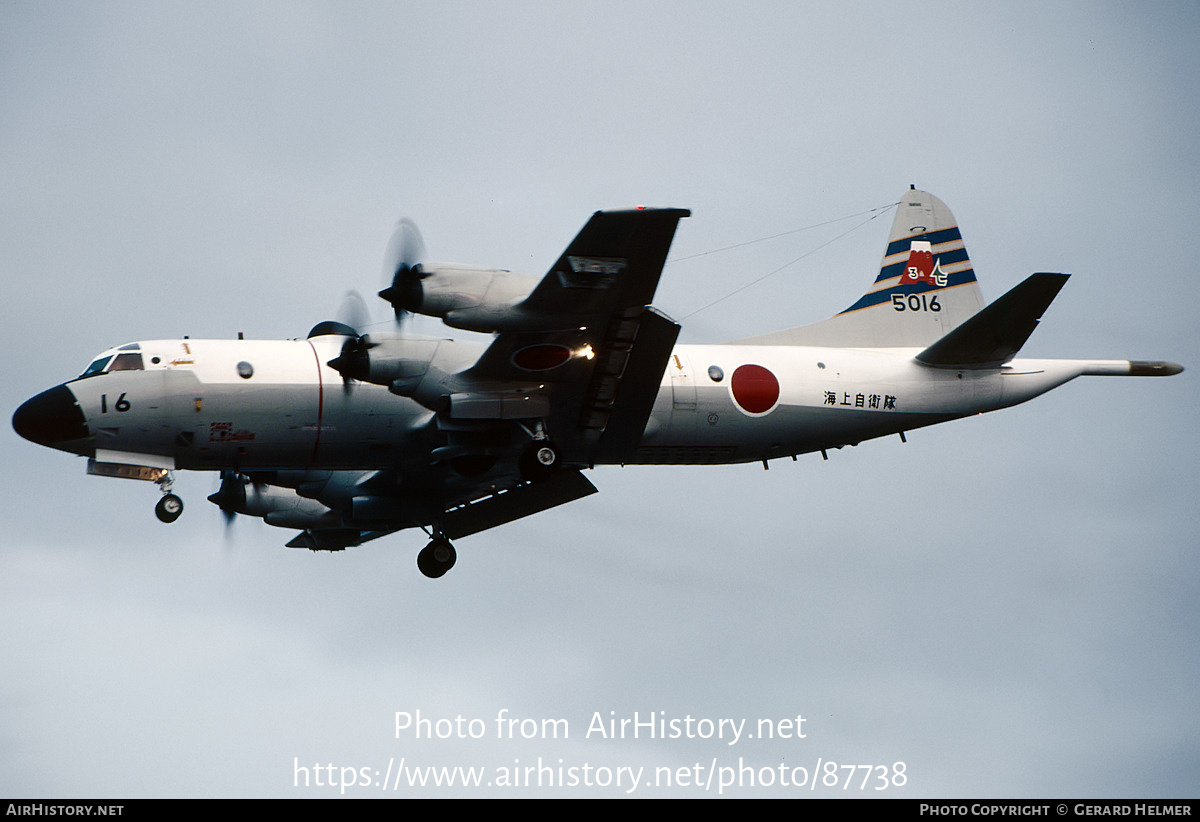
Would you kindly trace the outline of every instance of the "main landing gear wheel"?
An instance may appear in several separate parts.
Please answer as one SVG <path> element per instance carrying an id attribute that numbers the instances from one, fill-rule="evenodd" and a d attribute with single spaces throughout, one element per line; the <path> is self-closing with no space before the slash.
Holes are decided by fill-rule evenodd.
<path id="1" fill-rule="evenodd" d="M 546 479 L 560 466 L 561 457 L 556 447 L 547 440 L 541 440 L 533 443 L 521 457 L 519 465 L 521 472 L 525 479 L 532 481 L 538 481 Z"/>
<path id="2" fill-rule="evenodd" d="M 434 538 L 419 553 L 417 559 L 417 565 L 422 574 L 429 578 L 438 578 L 442 576 L 453 567 L 456 561 L 456 552 L 451 543 L 444 538 Z"/>
<path id="3" fill-rule="evenodd" d="M 155 507 L 155 513 L 158 519 L 165 523 L 171 523 L 177 520 L 183 512 L 183 503 L 180 497 L 172 493 L 164 494 Z"/>

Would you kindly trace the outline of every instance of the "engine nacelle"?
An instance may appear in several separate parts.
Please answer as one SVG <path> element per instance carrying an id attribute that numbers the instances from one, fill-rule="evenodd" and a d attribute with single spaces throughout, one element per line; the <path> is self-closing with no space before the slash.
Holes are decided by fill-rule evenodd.
<path id="1" fill-rule="evenodd" d="M 538 283 L 538 278 L 503 269 L 489 269 L 456 264 L 423 264 L 414 268 L 402 282 L 379 293 L 397 309 L 439 318 L 452 327 L 487 333 L 498 331 L 497 320 L 506 316 L 531 293 Z"/>
<path id="2" fill-rule="evenodd" d="M 223 478 L 220 489 L 207 498 L 228 513 L 243 514 L 262 518 L 270 525 L 291 528 L 330 527 L 340 525 L 341 517 L 325 505 L 315 500 L 301 497 L 294 489 L 253 482 L 244 476 L 230 473 Z"/>
<path id="3" fill-rule="evenodd" d="M 384 386 L 388 386 L 397 381 L 420 379 L 428 369 L 436 354 L 442 340 L 404 337 L 396 334 L 368 334 L 358 339 L 350 338 L 339 356 L 327 363 L 345 377 Z"/>
<path id="4" fill-rule="evenodd" d="M 389 333 L 367 335 L 360 338 L 348 337 L 340 355 L 327 363 L 345 378 L 386 386 L 392 393 L 409 398 L 436 412 L 444 411 L 455 388 L 454 375 L 474 362 L 479 353 L 475 348 L 465 349 L 462 344 L 454 345 L 451 341 L 403 336 Z"/>

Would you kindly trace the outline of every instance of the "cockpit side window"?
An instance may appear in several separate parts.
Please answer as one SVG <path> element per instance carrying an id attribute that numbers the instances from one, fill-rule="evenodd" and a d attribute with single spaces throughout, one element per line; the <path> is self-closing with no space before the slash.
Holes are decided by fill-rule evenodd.
<path id="1" fill-rule="evenodd" d="M 116 371 L 144 370 L 142 355 L 139 353 L 120 353 L 114 359 L 112 363 L 107 370 L 111 372 Z"/>

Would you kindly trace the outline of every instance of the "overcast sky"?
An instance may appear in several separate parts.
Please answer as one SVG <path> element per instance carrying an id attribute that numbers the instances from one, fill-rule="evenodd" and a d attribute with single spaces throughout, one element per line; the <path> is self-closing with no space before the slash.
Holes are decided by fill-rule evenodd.
<path id="1" fill-rule="evenodd" d="M 1022 353 L 1031 356 L 1172 359 L 1192 369 L 1170 380 L 1081 379 L 1027 405 L 797 461 L 738 467 L 596 469 L 598 496 L 458 542 L 458 566 L 435 582 L 414 568 L 424 535 L 408 531 L 337 555 L 284 549 L 292 533 L 241 517 L 227 541 L 210 474 L 182 475 L 176 486 L 188 509 L 171 527 L 155 520 L 153 486 L 85 476 L 85 461 L 0 433 L 6 532 L 0 539 L 0 796 L 336 796 L 329 788 L 295 788 L 295 763 L 385 770 L 396 765 L 524 766 L 681 768 L 904 764 L 906 785 L 885 791 L 816 789 L 807 796 L 1196 796 L 1200 764 L 1196 411 L 1200 409 L 1195 240 L 1200 207 L 1200 9 L 1194 2 L 1124 3 L 193 3 L 0 2 L 0 268 L 5 286 L 6 408 L 79 373 L 97 351 L 129 340 L 180 337 L 296 338 L 334 313 L 347 288 L 374 293 L 391 225 L 405 214 L 420 224 L 431 257 L 543 273 L 594 209 L 645 203 L 689 208 L 671 256 L 690 256 L 894 203 L 911 182 L 940 196 L 956 214 L 987 300 L 1038 270 L 1074 274 Z M 715 343 L 821 319 L 849 305 L 875 276 L 891 212 L 667 265 L 655 304 L 684 322 L 683 341 Z M 592 716 L 630 718 L 804 719 L 805 739 L 678 740 L 585 738 Z M 396 739 L 396 712 L 485 721 L 484 739 Z M 348 795 L 622 796 L 617 787 L 349 790 Z M 512 718 L 567 719 L 570 739 L 497 740 L 495 717 L 504 708 Z M 713 787 L 637 788 L 636 796 L 714 795 Z M 697 309 L 802 255 L 803 260 L 699 314 Z M 738 796 L 798 795 L 779 784 L 730 790 Z"/>

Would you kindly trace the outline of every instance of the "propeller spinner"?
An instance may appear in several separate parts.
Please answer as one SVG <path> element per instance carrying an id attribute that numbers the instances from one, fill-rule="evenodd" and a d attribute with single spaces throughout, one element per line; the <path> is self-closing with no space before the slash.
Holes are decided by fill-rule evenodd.
<path id="1" fill-rule="evenodd" d="M 412 220 L 405 218 L 399 221 L 389 241 L 385 257 L 384 276 L 390 278 L 391 285 L 379 292 L 379 296 L 392 304 L 397 322 L 402 322 L 405 315 L 420 309 L 423 297 L 421 282 L 427 275 L 422 266 L 425 250 L 421 234 Z"/>
<path id="2" fill-rule="evenodd" d="M 359 331 L 370 323 L 369 312 L 363 298 L 355 291 L 351 291 L 346 294 L 338 311 L 339 320 L 336 324 L 336 332 L 346 336 L 339 356 L 326 363 L 341 374 L 344 392 L 349 393 L 353 379 L 362 380 L 369 368 L 367 350 L 371 347 L 365 336 Z"/>
<path id="3" fill-rule="evenodd" d="M 351 388 L 351 380 L 363 381 L 368 376 L 370 367 L 368 350 L 373 346 L 365 336 L 355 335 L 348 335 L 343 343 L 339 356 L 331 360 L 327 364 L 342 376 L 344 392 L 348 393 Z"/>
<path id="4" fill-rule="evenodd" d="M 221 510 L 225 518 L 227 526 L 231 524 L 239 512 L 246 507 L 247 495 L 246 488 L 249 478 L 235 471 L 223 469 L 220 473 L 221 481 L 218 490 L 206 498 L 217 505 Z"/>

